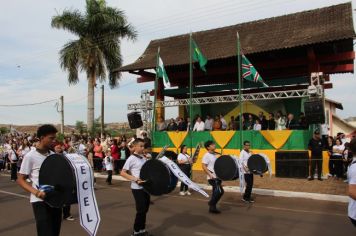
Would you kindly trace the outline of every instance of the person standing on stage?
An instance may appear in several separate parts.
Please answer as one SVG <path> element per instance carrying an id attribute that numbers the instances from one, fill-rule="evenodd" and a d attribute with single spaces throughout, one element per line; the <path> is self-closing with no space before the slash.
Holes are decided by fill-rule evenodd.
<path id="1" fill-rule="evenodd" d="M 137 236 L 149 235 L 145 228 L 146 224 L 146 215 L 149 209 L 150 201 L 150 196 L 147 192 L 143 190 L 142 186 L 141 186 L 143 182 L 140 178 L 140 172 L 143 165 L 147 159 L 143 157 L 144 146 L 144 142 L 141 138 L 137 138 L 132 142 L 134 152 L 126 161 L 121 172 L 121 176 L 131 181 L 131 187 L 133 196 L 135 200 L 136 208 L 136 215 L 134 225 L 134 231 L 132 235 Z"/>
<path id="2" fill-rule="evenodd" d="M 191 167 L 192 161 L 191 157 L 187 154 L 187 147 L 186 145 L 182 145 L 181 147 L 181 151 L 177 158 L 178 165 L 181 170 L 182 170 L 184 174 L 190 178 L 191 174 Z M 191 194 L 188 190 L 188 186 L 182 181 L 181 183 L 180 190 L 179 194 L 183 196 L 186 195 L 191 195 Z"/>
<path id="3" fill-rule="evenodd" d="M 253 173 L 250 172 L 247 166 L 248 160 L 251 156 L 252 154 L 250 150 L 250 142 L 248 141 L 244 141 L 243 145 L 244 145 L 243 149 L 240 154 L 240 161 L 242 162 L 243 168 L 242 168 L 244 172 L 244 177 L 246 185 L 245 192 L 243 196 L 242 201 L 252 203 L 254 202 L 254 200 L 251 196 L 253 185 L 254 178 L 253 177 Z"/>
<path id="4" fill-rule="evenodd" d="M 315 169 L 317 166 L 318 170 L 318 180 L 321 181 L 322 181 L 321 175 L 322 169 L 322 153 L 324 145 L 323 145 L 320 134 L 319 130 L 315 130 L 314 133 L 314 135 L 312 139 L 311 138 L 308 145 L 308 149 L 311 150 L 311 165 L 310 176 L 308 179 L 309 181 L 314 180 Z"/>
<path id="5" fill-rule="evenodd" d="M 215 143 L 212 141 L 207 141 L 204 145 L 208 152 L 204 154 L 202 161 L 202 167 L 204 171 L 207 175 L 208 182 L 212 187 L 212 195 L 210 201 L 208 202 L 209 208 L 209 213 L 217 214 L 221 213 L 217 208 L 216 206 L 218 202 L 223 195 L 224 194 L 224 190 L 222 186 L 221 185 L 222 181 L 216 177 L 214 170 L 214 165 L 217 158 L 216 156 L 215 149 Z"/>
<path id="6" fill-rule="evenodd" d="M 350 142 L 350 150 L 353 154 L 353 158 L 348 170 L 348 182 L 349 180 L 348 193 L 350 198 L 349 200 L 348 211 L 348 215 L 351 221 L 356 228 L 356 138 L 353 138 Z"/>
<path id="7" fill-rule="evenodd" d="M 43 162 L 51 153 L 50 149 L 52 148 L 56 137 L 57 129 L 52 125 L 41 125 L 37 131 L 37 137 L 40 139 L 36 148 L 25 155 L 19 172 L 17 181 L 20 186 L 28 192 L 31 193 L 30 202 L 31 202 L 35 218 L 38 236 L 58 236 L 60 232 L 62 216 L 62 208 L 52 208 L 43 201 L 46 195 L 46 193 L 37 189 L 39 182 L 39 171 Z M 32 181 L 32 186 L 25 180 L 28 178 Z"/>

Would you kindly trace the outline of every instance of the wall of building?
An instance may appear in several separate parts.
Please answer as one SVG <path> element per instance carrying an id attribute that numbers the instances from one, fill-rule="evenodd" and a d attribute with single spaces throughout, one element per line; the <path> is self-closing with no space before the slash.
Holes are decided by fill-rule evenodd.
<path id="1" fill-rule="evenodd" d="M 349 134 L 355 131 L 355 127 L 347 124 L 348 123 L 343 122 L 339 117 L 335 116 L 333 116 L 332 132 L 331 135 L 334 136 L 335 136 L 340 132 L 345 134 Z"/>

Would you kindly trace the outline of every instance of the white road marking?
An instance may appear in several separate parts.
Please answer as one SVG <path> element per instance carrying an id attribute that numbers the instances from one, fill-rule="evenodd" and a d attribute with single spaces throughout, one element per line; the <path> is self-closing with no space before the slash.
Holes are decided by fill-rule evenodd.
<path id="1" fill-rule="evenodd" d="M 25 195 L 14 193 L 1 190 L 0 189 L 0 193 L 11 195 L 23 198 L 29 199 L 30 197 L 27 195 Z"/>

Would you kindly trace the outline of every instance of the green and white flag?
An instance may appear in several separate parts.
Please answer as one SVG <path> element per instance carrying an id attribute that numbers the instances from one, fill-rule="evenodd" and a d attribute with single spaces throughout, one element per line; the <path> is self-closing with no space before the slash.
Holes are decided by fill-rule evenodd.
<path id="1" fill-rule="evenodd" d="M 163 78 L 164 87 L 166 88 L 170 88 L 171 86 L 168 76 L 164 67 L 164 64 L 160 56 L 158 56 L 158 63 L 156 71 L 157 75 L 159 78 Z"/>
<path id="2" fill-rule="evenodd" d="M 193 39 L 191 39 L 192 49 L 193 50 L 192 55 L 191 55 L 194 62 L 198 62 L 201 69 L 201 71 L 202 69 L 205 73 L 206 71 L 205 65 L 206 65 L 208 61 L 206 57 L 204 56 Z"/>
<path id="3" fill-rule="evenodd" d="M 264 87 L 268 87 L 268 85 L 264 82 L 262 78 L 255 68 L 243 53 L 242 55 L 242 78 L 252 82 L 261 82 Z"/>

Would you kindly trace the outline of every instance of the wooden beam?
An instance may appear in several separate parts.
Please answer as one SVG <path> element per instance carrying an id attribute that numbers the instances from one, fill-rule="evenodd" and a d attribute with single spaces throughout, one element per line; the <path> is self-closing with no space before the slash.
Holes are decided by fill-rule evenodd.
<path id="1" fill-rule="evenodd" d="M 339 53 L 331 55 L 317 55 L 316 57 L 319 62 L 322 63 L 336 62 L 343 61 L 354 60 L 355 58 L 355 52 L 353 51 L 349 51 L 347 52 Z"/>
<path id="2" fill-rule="evenodd" d="M 322 65 L 320 69 L 320 71 L 321 71 L 328 74 L 339 73 L 353 73 L 354 71 L 354 64 L 345 64 L 341 65 Z"/>
<path id="3" fill-rule="evenodd" d="M 137 83 L 141 83 L 152 82 L 156 79 L 155 78 L 143 76 L 141 76 L 137 78 Z"/>

